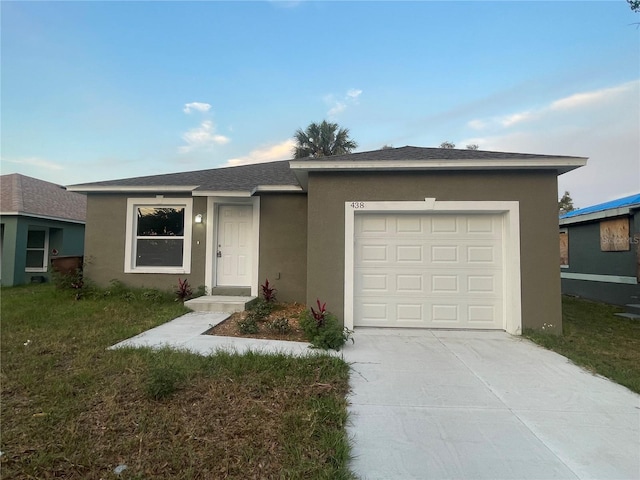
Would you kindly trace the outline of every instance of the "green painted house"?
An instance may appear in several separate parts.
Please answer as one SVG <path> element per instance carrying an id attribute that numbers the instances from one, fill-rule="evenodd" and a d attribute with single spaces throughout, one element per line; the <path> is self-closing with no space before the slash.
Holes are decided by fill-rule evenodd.
<path id="1" fill-rule="evenodd" d="M 62 186 L 19 174 L 0 175 L 0 247 L 1 265 L 0 276 L 2 286 L 11 286 L 34 282 L 46 281 L 49 277 L 50 264 L 53 259 L 71 256 L 82 256 L 84 252 L 84 236 L 86 212 L 86 196 L 81 194 L 68 191 Z"/>
<path id="2" fill-rule="evenodd" d="M 562 292 L 568 294 L 619 305 L 637 306 L 640 302 L 640 192 L 632 195 L 573 211 L 560 217 L 560 240 Z"/>

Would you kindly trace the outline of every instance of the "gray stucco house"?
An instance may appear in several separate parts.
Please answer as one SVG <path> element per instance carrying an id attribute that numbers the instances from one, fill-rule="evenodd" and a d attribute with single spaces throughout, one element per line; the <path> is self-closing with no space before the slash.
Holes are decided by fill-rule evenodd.
<path id="1" fill-rule="evenodd" d="M 67 191 L 63 186 L 19 174 L 0 175 L 0 249 L 1 265 L 0 278 L 3 286 L 18 285 L 48 279 L 50 260 L 67 256 L 82 256 L 84 249 L 84 235 L 86 211 L 86 195 Z"/>
<path id="2" fill-rule="evenodd" d="M 573 211 L 560 217 L 561 276 L 563 293 L 619 305 L 640 304 L 640 193 Z"/>
<path id="3" fill-rule="evenodd" d="M 519 335 L 523 328 L 548 328 L 561 332 L 560 280 L 557 264 L 557 176 L 586 164 L 586 158 L 578 157 L 414 147 L 409 146 L 329 157 L 301 159 L 74 185 L 68 189 L 88 194 L 86 252 L 92 259 L 85 273 L 100 285 L 115 279 L 131 285 L 168 289 L 175 287 L 179 278 L 188 278 L 192 286 L 206 285 L 214 294 L 219 287 L 245 287 L 247 294 L 255 295 L 266 278 L 277 287 L 280 300 L 314 304 L 318 297 L 350 328 L 359 326 L 486 329 L 498 329 Z"/>

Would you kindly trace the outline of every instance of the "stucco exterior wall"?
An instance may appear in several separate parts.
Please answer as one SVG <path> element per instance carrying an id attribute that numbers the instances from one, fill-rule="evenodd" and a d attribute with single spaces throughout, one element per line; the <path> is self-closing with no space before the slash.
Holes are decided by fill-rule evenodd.
<path id="1" fill-rule="evenodd" d="M 191 273 L 187 275 L 148 273 L 124 273 L 127 203 L 127 198 L 154 198 L 156 193 L 145 195 L 128 196 L 123 194 L 91 194 L 87 196 L 87 219 L 85 237 L 85 273 L 88 278 L 100 286 L 107 286 L 113 279 L 133 287 L 157 288 L 163 290 L 172 290 L 177 287 L 178 278 L 187 279 L 194 288 L 204 284 L 205 272 L 206 233 L 205 224 L 193 225 L 191 257 Z M 193 197 L 193 214 L 201 213 L 206 217 L 207 204 L 206 197 Z M 184 198 L 190 195 L 165 195 L 165 198 Z"/>
<path id="2" fill-rule="evenodd" d="M 278 301 L 294 301 L 302 303 L 306 302 L 307 220 L 307 198 L 305 194 L 295 193 L 291 194 L 265 194 L 260 197 L 260 244 L 259 281 L 262 285 L 266 279 L 278 289 L 277 295 Z"/>
<path id="3" fill-rule="evenodd" d="M 344 203 L 354 201 L 419 201 L 429 197 L 442 201 L 520 201 L 522 328 L 540 329 L 545 323 L 547 331 L 561 332 L 560 276 L 558 269 L 558 255 L 557 179 L 555 171 L 517 172 L 370 172 L 309 172 L 308 192 L 307 303 L 312 304 L 317 297 L 327 302 L 327 308 L 342 319 L 344 299 Z"/>

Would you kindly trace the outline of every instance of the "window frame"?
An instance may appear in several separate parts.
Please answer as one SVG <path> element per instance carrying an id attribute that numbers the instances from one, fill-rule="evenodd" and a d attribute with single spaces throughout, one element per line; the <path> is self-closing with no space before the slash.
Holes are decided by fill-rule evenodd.
<path id="1" fill-rule="evenodd" d="M 192 198 L 175 198 L 155 197 L 153 198 L 127 198 L 127 211 L 125 241 L 125 254 L 124 273 L 158 273 L 181 274 L 189 274 L 191 266 L 192 219 Z M 163 238 L 177 239 L 182 238 L 183 242 L 183 257 L 181 266 L 136 266 L 137 242 L 138 238 L 137 231 L 137 218 L 136 211 L 138 207 L 165 208 L 184 208 L 184 236 L 158 237 Z"/>
<path id="2" fill-rule="evenodd" d="M 28 226 L 27 236 L 25 250 L 25 272 L 35 272 L 42 273 L 48 271 L 49 251 L 49 229 L 45 227 L 33 226 Z M 42 267 L 26 267 L 26 259 L 28 251 L 43 251 L 43 262 Z M 44 246 L 41 248 L 33 248 L 28 247 L 29 243 L 29 233 L 33 231 L 43 231 L 45 235 L 44 238 Z"/>

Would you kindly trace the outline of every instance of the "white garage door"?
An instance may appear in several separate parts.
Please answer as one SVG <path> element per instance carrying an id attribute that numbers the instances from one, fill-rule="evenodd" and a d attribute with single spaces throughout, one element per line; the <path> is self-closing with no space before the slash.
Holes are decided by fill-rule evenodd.
<path id="1" fill-rule="evenodd" d="M 503 259 L 502 216 L 495 214 L 364 214 L 355 214 L 354 326 L 365 326 L 440 328 L 503 329 Z"/>

